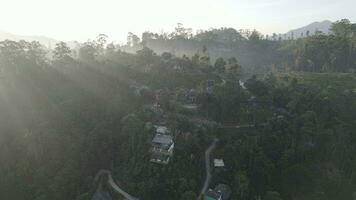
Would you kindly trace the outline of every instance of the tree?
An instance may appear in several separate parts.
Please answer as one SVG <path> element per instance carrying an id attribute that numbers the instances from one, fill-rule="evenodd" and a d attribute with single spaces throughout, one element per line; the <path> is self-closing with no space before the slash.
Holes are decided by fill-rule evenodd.
<path id="1" fill-rule="evenodd" d="M 215 65 L 214 63 L 215 70 L 216 70 L 221 73 L 225 72 L 226 62 L 223 58 L 219 57 L 215 62 Z"/>
<path id="2" fill-rule="evenodd" d="M 105 34 L 99 34 L 96 39 L 96 43 L 97 43 L 99 49 L 104 49 L 105 46 L 107 42 L 108 36 Z"/>
<path id="3" fill-rule="evenodd" d="M 116 52 L 116 47 L 114 43 L 112 42 L 108 44 L 107 44 L 105 52 L 107 57 L 109 58 L 114 56 L 115 50 Z"/>
<path id="4" fill-rule="evenodd" d="M 210 42 L 221 42 L 226 44 L 230 46 L 231 45 L 236 42 L 244 39 L 242 35 L 239 32 L 232 28 L 221 28 L 219 29 L 213 29 L 206 31 L 201 31 L 194 36 L 194 39 L 201 41 Z"/>
<path id="5" fill-rule="evenodd" d="M 145 47 L 140 50 L 136 52 L 138 56 L 147 57 L 155 56 L 156 55 L 153 50 L 147 47 Z"/>
<path id="6" fill-rule="evenodd" d="M 202 49 L 202 54 L 199 58 L 199 62 L 202 67 L 206 67 L 210 65 L 210 59 L 207 47 L 204 45 Z"/>
<path id="7" fill-rule="evenodd" d="M 228 64 L 231 65 L 237 64 L 238 62 L 236 58 L 234 57 L 230 57 L 228 60 Z"/>
<path id="8" fill-rule="evenodd" d="M 24 43 L 17 42 L 9 40 L 5 40 L 5 41 L 0 42 L 0 50 L 1 54 L 0 55 L 0 59 L 1 63 L 0 64 L 0 68 L 1 68 L 8 71 L 12 71 L 19 72 L 20 68 L 26 61 L 26 55 Z"/>
<path id="9" fill-rule="evenodd" d="M 121 119 L 121 124 L 123 124 L 123 126 L 118 139 L 122 141 L 125 141 L 125 143 L 121 143 L 120 150 L 120 161 L 123 162 L 128 163 L 127 167 L 128 166 L 137 162 L 145 156 L 146 150 L 146 142 L 147 138 L 146 131 L 142 128 L 144 127 L 144 123 L 139 119 L 137 115 L 133 114 L 130 114 Z"/>
<path id="10" fill-rule="evenodd" d="M 175 32 L 171 33 L 170 36 L 173 39 L 190 39 L 188 38 L 192 37 L 192 29 L 190 28 L 185 28 L 182 23 L 178 23 L 175 29 Z"/>
<path id="11" fill-rule="evenodd" d="M 182 200 L 194 200 L 198 197 L 197 196 L 193 191 L 187 191 L 183 193 L 181 199 Z"/>
<path id="12" fill-rule="evenodd" d="M 31 67 L 38 67 L 38 66 L 42 67 L 46 65 L 46 52 L 41 44 L 37 41 L 29 42 L 22 40 L 18 42 L 7 40 L 0 42 L 0 70 L 16 72 L 17 73 L 22 70 L 27 69 Z"/>
<path id="13" fill-rule="evenodd" d="M 79 195 L 78 195 L 75 200 L 86 200 L 91 198 L 91 195 L 88 193 L 84 193 Z"/>
<path id="14" fill-rule="evenodd" d="M 198 66 L 199 64 L 200 57 L 198 53 L 195 53 L 192 57 L 192 63 L 194 66 Z"/>
<path id="15" fill-rule="evenodd" d="M 253 77 L 248 80 L 247 80 L 246 84 L 245 84 L 248 89 L 253 95 L 260 96 L 260 97 L 263 96 L 267 95 L 269 93 L 269 89 L 267 85 L 264 81 L 258 80 L 256 76 L 253 76 Z"/>
<path id="16" fill-rule="evenodd" d="M 279 193 L 275 191 L 267 191 L 265 195 L 264 196 L 263 200 L 282 200 L 282 199 Z"/>
<path id="17" fill-rule="evenodd" d="M 314 185 L 312 181 L 312 175 L 310 170 L 302 164 L 295 164 L 290 167 L 286 168 L 282 173 L 283 179 L 283 183 L 286 191 L 289 191 L 291 195 L 296 195 L 302 193 L 306 193 L 312 191 Z"/>
<path id="18" fill-rule="evenodd" d="M 309 37 L 310 35 L 310 31 L 308 29 L 306 32 L 306 36 Z"/>
<path id="19" fill-rule="evenodd" d="M 249 36 L 248 39 L 251 41 L 257 41 L 261 40 L 262 37 L 261 32 L 260 34 L 257 30 L 253 30 Z"/>
<path id="20" fill-rule="evenodd" d="M 86 61 L 94 61 L 96 56 L 98 55 L 98 48 L 97 50 L 96 45 L 94 42 L 90 42 L 91 41 L 84 43 L 84 44 L 79 50 L 79 59 Z"/>
<path id="21" fill-rule="evenodd" d="M 136 35 L 131 32 L 129 32 L 127 36 L 127 45 L 132 47 L 137 46 L 140 42 L 140 38 Z"/>
<path id="22" fill-rule="evenodd" d="M 148 31 L 142 33 L 142 44 L 143 46 L 147 46 L 148 41 L 155 39 L 154 34 L 150 32 L 146 32 Z"/>
<path id="23" fill-rule="evenodd" d="M 273 33 L 272 37 L 273 41 L 276 41 L 278 37 L 279 36 L 275 33 Z"/>
<path id="24" fill-rule="evenodd" d="M 237 188 L 236 189 L 237 193 L 238 192 L 240 200 L 241 199 L 246 199 L 247 193 L 249 186 L 249 179 L 247 175 L 246 171 L 239 171 L 235 174 L 234 181 Z"/>
<path id="25" fill-rule="evenodd" d="M 235 74 L 238 73 L 241 69 L 242 68 L 241 65 L 240 65 L 235 57 L 230 57 L 228 60 L 229 68 L 230 72 Z"/>
<path id="26" fill-rule="evenodd" d="M 336 22 L 332 24 L 331 30 L 334 35 L 336 36 L 345 38 L 351 36 L 352 30 L 352 25 L 348 19 L 341 19 L 343 20 L 336 21 Z"/>
<path id="27" fill-rule="evenodd" d="M 173 55 L 171 53 L 167 52 L 163 52 L 161 56 L 165 61 L 168 61 L 172 59 L 173 57 Z"/>
<path id="28" fill-rule="evenodd" d="M 60 42 L 58 43 L 57 43 L 55 48 L 53 52 L 53 59 L 56 61 L 64 62 L 69 61 L 70 58 L 71 60 L 71 50 L 67 45 L 65 42 Z"/>
<path id="29" fill-rule="evenodd" d="M 30 42 L 25 45 L 27 49 L 27 53 L 29 57 L 30 61 L 31 59 L 33 63 L 37 65 L 43 65 L 46 59 L 46 50 L 44 50 L 43 45 L 42 45 L 37 41 L 33 41 L 31 42 Z"/>
<path id="30" fill-rule="evenodd" d="M 93 45 L 95 46 L 96 50 L 96 56 L 101 55 L 99 56 L 103 56 L 105 53 L 105 51 L 107 43 L 108 36 L 105 34 L 100 34 L 96 37 L 96 41 L 93 41 Z M 103 58 L 101 57 L 100 57 L 101 59 Z"/>

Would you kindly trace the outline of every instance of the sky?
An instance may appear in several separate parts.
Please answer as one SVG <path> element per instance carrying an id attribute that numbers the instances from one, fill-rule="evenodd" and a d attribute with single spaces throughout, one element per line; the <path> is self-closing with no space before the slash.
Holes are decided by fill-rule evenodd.
<path id="1" fill-rule="evenodd" d="M 237 29 L 256 29 L 264 34 L 281 33 L 318 21 L 329 20 L 334 21 L 343 18 L 347 18 L 356 23 L 356 0 L 0 0 L 0 30 L 21 35 L 42 35 L 65 41 L 75 40 L 80 41 L 85 41 L 90 38 L 94 39 L 96 35 L 103 33 L 107 34 L 111 40 L 124 42 L 128 32 L 133 32 L 140 36 L 143 31 L 162 32 L 172 32 L 177 23 L 181 23 L 186 27 L 194 30 L 225 27 L 231 27 Z"/>

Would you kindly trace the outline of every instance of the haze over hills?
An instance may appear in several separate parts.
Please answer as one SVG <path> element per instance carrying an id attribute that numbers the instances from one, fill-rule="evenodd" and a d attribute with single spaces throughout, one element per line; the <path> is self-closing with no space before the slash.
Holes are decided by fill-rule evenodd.
<path id="1" fill-rule="evenodd" d="M 30 41 L 38 41 L 43 45 L 47 47 L 53 47 L 56 43 L 60 42 L 57 40 L 49 37 L 43 36 L 27 36 L 14 34 L 1 31 L 0 32 L 0 41 L 7 40 L 5 39 L 17 41 L 21 40 Z"/>
<path id="2" fill-rule="evenodd" d="M 288 37 L 292 37 L 293 34 L 294 38 L 299 38 L 307 35 L 308 30 L 310 34 L 314 34 L 316 31 L 320 31 L 326 34 L 328 34 L 330 33 L 330 29 L 333 22 L 332 22 L 329 20 L 325 20 L 320 22 L 315 22 L 303 27 L 292 30 L 291 30 L 285 34 Z"/>
<path id="3" fill-rule="evenodd" d="M 73 9 L 73 3 L 60 1 L 56 3 L 40 0 L 51 5 L 52 18 L 31 1 L 28 5 L 19 1 L 9 14 L 17 13 L 12 19 L 2 17 L 1 29 L 24 35 L 46 35 L 57 39 L 38 36 L 18 36 L 14 34 L 2 34 L 6 40 L 0 42 L 0 199 L 27 200 L 111 200 L 116 199 L 139 200 L 218 200 L 255 199 L 264 200 L 301 199 L 356 200 L 356 86 L 356 25 L 346 18 L 336 18 L 330 10 L 314 9 L 300 2 L 290 1 L 283 12 L 277 13 L 281 1 L 264 0 L 263 9 L 245 8 L 251 24 L 243 24 L 238 17 L 219 18 L 220 7 L 211 8 L 214 12 L 179 1 L 168 6 L 182 14 L 193 24 L 179 24 L 168 32 L 157 30 L 156 26 L 171 27 L 168 23 L 179 21 L 167 19 L 170 10 L 159 7 L 166 2 L 147 1 L 147 6 L 125 6 L 115 7 L 98 1 L 92 4 L 93 10 L 88 9 L 86 0 L 75 1 L 79 9 Z M 303 34 L 302 38 L 288 38 L 285 32 L 314 21 L 309 16 L 324 11 L 331 15 L 317 18 L 334 20 L 330 34 L 313 33 L 313 26 L 304 29 L 311 35 Z M 216 22 L 199 30 L 198 17 Z M 118 8 L 136 8 L 127 9 L 122 24 L 117 18 Z M 261 10 L 258 19 L 267 29 L 258 26 L 251 14 Z M 279 15 L 278 27 L 268 24 L 277 22 L 266 17 L 274 13 Z M 288 7 L 296 10 L 299 22 L 288 13 Z M 309 8 L 313 13 L 300 12 L 296 5 Z M 157 18 L 150 19 L 144 13 L 158 13 Z M 47 48 L 30 40 L 37 40 L 52 48 Z M 72 38 L 81 41 L 71 48 Z M 189 8 L 196 18 L 185 14 Z M 118 38 L 127 43 L 111 42 Z M 211 17 L 199 16 L 199 11 Z M 204 3 L 212 0 L 195 0 Z M 267 35 L 272 31 L 280 34 Z M 33 21 L 27 18 L 36 15 Z M 105 11 L 109 16 L 98 12 Z"/>
<path id="4" fill-rule="evenodd" d="M 314 22 L 310 24 L 303 27 L 291 30 L 284 34 L 284 39 L 294 36 L 294 38 L 299 38 L 306 35 L 309 30 L 310 34 L 315 34 L 315 31 L 320 31 L 326 34 L 330 33 L 330 28 L 332 24 L 332 21 L 328 20 L 323 20 L 325 21 L 318 22 Z M 59 42 L 59 40 L 45 36 L 39 36 L 35 35 L 33 36 L 19 35 L 11 33 L 0 31 L 0 41 L 8 39 L 11 40 L 17 41 L 21 40 L 32 41 L 38 41 L 45 46 L 51 48 L 55 46 L 55 44 Z M 72 47 L 76 46 L 74 41 L 73 43 L 72 41 L 67 41 L 67 44 Z"/>

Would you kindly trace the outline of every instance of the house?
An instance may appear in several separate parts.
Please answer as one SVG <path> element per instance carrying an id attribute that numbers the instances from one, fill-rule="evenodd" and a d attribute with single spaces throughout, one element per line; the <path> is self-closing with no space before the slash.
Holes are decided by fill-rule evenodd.
<path id="1" fill-rule="evenodd" d="M 156 90 L 154 93 L 154 97 L 153 102 L 154 108 L 159 108 L 160 107 L 160 103 L 161 91 L 160 90 Z"/>
<path id="2" fill-rule="evenodd" d="M 217 168 L 221 168 L 225 167 L 223 159 L 214 159 L 214 167 Z"/>
<path id="3" fill-rule="evenodd" d="M 152 154 L 151 157 L 150 162 L 160 164 L 165 164 L 165 165 L 169 163 L 171 156 L 167 155 L 159 154 Z"/>
<path id="4" fill-rule="evenodd" d="M 204 200 L 228 200 L 230 198 L 231 194 L 231 189 L 228 185 L 222 184 L 218 184 L 215 188 L 214 190 L 210 189 L 206 192 L 204 196 Z"/>
<path id="5" fill-rule="evenodd" d="M 138 96 L 143 96 L 145 92 L 149 90 L 149 87 L 145 85 L 141 85 L 143 86 L 131 86 L 132 89 L 133 87 L 134 93 L 137 97 Z"/>
<path id="6" fill-rule="evenodd" d="M 151 143 L 151 157 L 150 161 L 155 163 L 164 164 L 168 164 L 170 159 L 173 155 L 174 145 L 173 137 L 169 135 L 159 134 L 161 133 L 156 133 L 156 134 Z"/>
<path id="7" fill-rule="evenodd" d="M 173 66 L 173 69 L 178 72 L 182 72 L 183 70 L 183 66 L 179 64 L 177 64 Z"/>
<path id="8" fill-rule="evenodd" d="M 291 115 L 289 111 L 288 110 L 284 108 L 279 107 L 274 109 L 274 114 L 277 116 L 290 116 Z"/>
<path id="9" fill-rule="evenodd" d="M 197 94 L 195 90 L 193 89 L 191 89 L 187 92 L 186 93 L 184 97 L 184 101 L 183 106 L 185 109 L 192 110 L 196 110 L 198 107 L 196 103 L 197 99 Z"/>
<path id="10" fill-rule="evenodd" d="M 196 103 L 197 95 L 196 91 L 194 89 L 190 89 L 187 93 L 186 91 L 185 98 L 185 102 L 189 104 L 194 104 Z"/>
<path id="11" fill-rule="evenodd" d="M 184 107 L 184 108 L 188 110 L 197 110 L 198 106 L 195 104 L 186 104 L 182 106 Z"/>
<path id="12" fill-rule="evenodd" d="M 239 80 L 239 83 L 240 87 L 246 90 L 247 89 L 245 85 L 245 82 L 241 80 Z"/>
<path id="13" fill-rule="evenodd" d="M 204 196 L 204 200 L 222 200 L 222 198 L 221 194 L 218 193 L 211 189 L 209 189 Z"/>
<path id="14" fill-rule="evenodd" d="M 205 92 L 210 93 L 212 92 L 213 88 L 215 85 L 215 81 L 213 80 L 207 80 L 205 83 Z"/>
<path id="15" fill-rule="evenodd" d="M 174 144 L 172 136 L 168 135 L 156 134 L 152 141 L 152 151 L 157 152 L 158 152 L 171 155 L 173 152 Z"/>

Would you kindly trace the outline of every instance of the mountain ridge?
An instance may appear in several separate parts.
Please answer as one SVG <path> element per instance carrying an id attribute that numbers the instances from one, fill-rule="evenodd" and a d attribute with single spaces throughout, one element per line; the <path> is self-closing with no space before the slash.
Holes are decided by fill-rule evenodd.
<path id="1" fill-rule="evenodd" d="M 333 22 L 329 20 L 325 20 L 323 21 L 319 21 L 311 23 L 305 26 L 299 28 L 293 29 L 284 34 L 285 36 L 289 37 L 300 38 L 306 36 L 308 31 L 309 31 L 309 34 L 313 34 L 317 31 L 320 31 L 325 34 L 330 34 L 330 29 L 332 25 Z"/>
<path id="2" fill-rule="evenodd" d="M 313 34 L 317 31 L 320 31 L 326 34 L 330 34 L 330 29 L 333 22 L 329 20 L 323 20 L 325 21 L 314 22 L 302 27 L 293 29 L 283 34 L 285 39 L 294 37 L 295 39 L 300 38 L 306 36 L 309 30 L 309 34 Z M 7 40 L 5 39 L 17 41 L 21 40 L 30 41 L 37 41 L 41 43 L 43 45 L 49 48 L 50 48 L 54 47 L 56 43 L 60 42 L 61 41 L 47 36 L 39 35 L 19 35 L 3 31 L 0 30 L 0 41 Z M 74 42 L 72 41 L 65 41 L 72 46 Z"/>
<path id="3" fill-rule="evenodd" d="M 57 43 L 60 41 L 53 38 L 41 35 L 19 35 L 3 31 L 0 31 L 0 41 L 7 40 L 12 40 L 17 41 L 21 40 L 30 41 L 37 41 L 41 43 L 43 45 L 50 48 L 51 47 L 52 47 Z"/>

